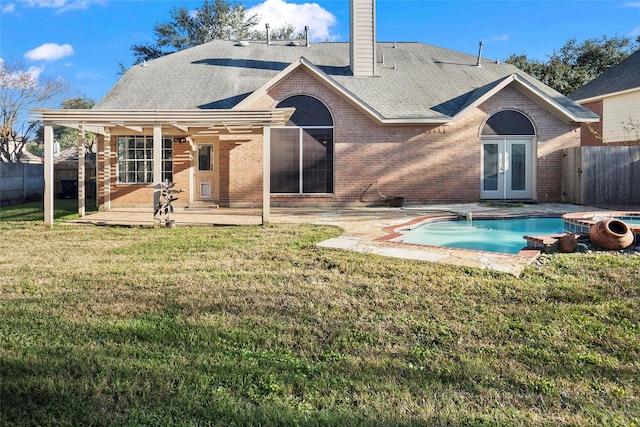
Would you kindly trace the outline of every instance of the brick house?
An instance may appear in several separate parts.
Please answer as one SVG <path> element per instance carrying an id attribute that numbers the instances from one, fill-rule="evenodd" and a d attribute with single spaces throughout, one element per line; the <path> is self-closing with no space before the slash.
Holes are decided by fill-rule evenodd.
<path id="1" fill-rule="evenodd" d="M 640 49 L 623 61 L 603 73 L 595 79 L 567 96 L 597 114 L 601 117 L 601 121 L 593 124 L 582 123 L 581 145 L 585 146 L 604 145 L 619 146 L 640 145 Z"/>
<path id="2" fill-rule="evenodd" d="M 316 204 L 331 206 L 382 202 L 381 194 L 406 197 L 410 202 L 474 201 L 480 199 L 510 199 L 543 201 L 562 201 L 562 149 L 580 145 L 580 125 L 597 122 L 599 116 L 510 65 L 421 43 L 376 43 L 375 0 L 351 0 L 351 35 L 349 43 L 298 43 L 270 41 L 214 41 L 132 67 L 92 110 L 45 111 L 42 117 L 52 123 L 64 122 L 99 134 L 98 177 L 100 207 L 152 206 L 156 183 L 169 178 L 187 193 L 181 199 L 187 204 L 211 202 L 233 207 L 261 205 Z"/>

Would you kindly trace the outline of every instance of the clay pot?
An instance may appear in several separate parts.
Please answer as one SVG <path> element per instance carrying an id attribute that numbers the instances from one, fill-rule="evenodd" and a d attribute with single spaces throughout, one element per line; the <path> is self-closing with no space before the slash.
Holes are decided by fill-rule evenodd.
<path id="1" fill-rule="evenodd" d="M 405 197 L 393 197 L 387 199 L 387 203 L 389 207 L 403 207 L 405 203 Z"/>
<path id="2" fill-rule="evenodd" d="M 619 220 L 613 219 L 609 219 L 596 222 L 591 228 L 589 234 L 592 243 L 599 247 L 604 249 L 617 250 L 623 249 L 631 245 L 634 240 L 634 236 L 627 224 Z"/>
<path id="3" fill-rule="evenodd" d="M 566 253 L 573 253 L 576 249 L 578 244 L 577 235 L 569 233 L 559 239 L 559 248 L 561 252 Z"/>

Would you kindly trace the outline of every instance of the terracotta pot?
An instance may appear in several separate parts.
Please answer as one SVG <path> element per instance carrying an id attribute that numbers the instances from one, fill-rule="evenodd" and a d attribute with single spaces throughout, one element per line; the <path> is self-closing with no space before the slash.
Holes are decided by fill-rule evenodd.
<path id="1" fill-rule="evenodd" d="M 391 197 L 393 198 L 388 198 L 387 201 L 389 207 L 403 207 L 405 203 L 405 197 Z"/>
<path id="2" fill-rule="evenodd" d="M 576 250 L 578 243 L 576 235 L 569 233 L 559 239 L 559 248 L 561 252 L 566 253 L 572 253 Z"/>
<path id="3" fill-rule="evenodd" d="M 592 243 L 599 247 L 604 249 L 617 250 L 623 249 L 631 245 L 634 240 L 634 236 L 627 224 L 619 220 L 613 219 L 609 219 L 596 222 L 591 228 L 589 234 Z"/>

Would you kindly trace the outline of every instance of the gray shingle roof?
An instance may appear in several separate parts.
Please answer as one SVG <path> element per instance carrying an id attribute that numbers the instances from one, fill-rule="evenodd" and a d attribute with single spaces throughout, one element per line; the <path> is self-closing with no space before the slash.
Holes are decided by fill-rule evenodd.
<path id="1" fill-rule="evenodd" d="M 590 82 L 568 95 L 572 99 L 578 101 L 598 97 L 609 94 L 637 88 L 640 88 L 640 50 L 638 50 L 620 63 L 606 71 Z"/>
<path id="2" fill-rule="evenodd" d="M 349 43 L 316 43 L 309 46 L 288 46 L 284 43 L 249 42 L 248 46 L 237 46 L 231 41 L 213 41 L 132 67 L 94 108 L 108 110 L 133 109 L 220 109 L 231 108 L 262 86 L 291 64 L 303 57 L 338 84 L 387 119 L 410 119 L 414 118 L 441 119 L 450 118 L 512 74 L 518 74 L 547 97 L 554 100 L 577 117 L 594 118 L 592 113 L 509 64 L 500 64 L 483 60 L 482 67 L 477 67 L 475 56 L 421 43 L 377 43 L 377 77 L 352 77 L 349 71 Z"/>

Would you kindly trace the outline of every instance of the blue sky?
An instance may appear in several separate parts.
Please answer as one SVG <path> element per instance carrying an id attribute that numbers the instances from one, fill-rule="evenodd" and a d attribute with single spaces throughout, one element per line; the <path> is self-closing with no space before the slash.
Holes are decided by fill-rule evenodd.
<path id="1" fill-rule="evenodd" d="M 587 1 L 571 0 L 557 1 L 527 0 L 495 1 L 377 0 L 377 41 L 418 41 L 476 55 L 479 41 L 484 41 L 483 54 L 484 58 L 505 60 L 511 53 L 525 54 L 529 57 L 542 60 L 572 37 L 580 41 L 590 38 L 625 36 L 634 39 L 640 35 L 640 1 Z M 62 77 L 71 85 L 71 96 L 86 96 L 97 101 L 116 83 L 120 63 L 130 66 L 133 60 L 129 46 L 153 40 L 152 28 L 155 23 L 168 20 L 170 9 L 174 7 L 196 8 L 203 3 L 199 0 L 0 0 L 0 59 L 6 63 L 19 63 L 35 74 L 51 78 Z M 300 28 L 309 24 L 314 40 L 349 41 L 349 0 L 331 0 L 312 2 L 293 0 L 246 0 L 241 2 L 275 27 L 287 22 Z"/>

